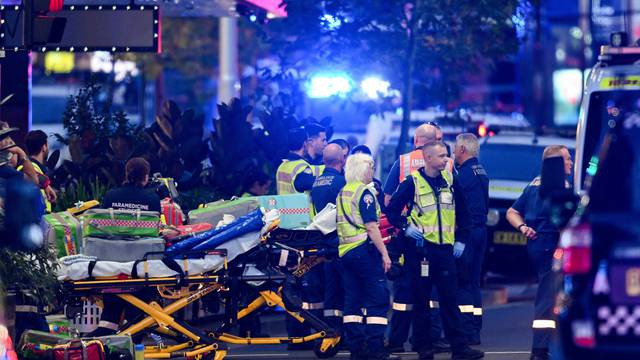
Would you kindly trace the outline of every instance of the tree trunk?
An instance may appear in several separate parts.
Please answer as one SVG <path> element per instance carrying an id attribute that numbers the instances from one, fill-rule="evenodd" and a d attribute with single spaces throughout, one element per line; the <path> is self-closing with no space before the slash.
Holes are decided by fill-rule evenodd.
<path id="1" fill-rule="evenodd" d="M 411 110 L 413 95 L 412 77 L 415 63 L 415 52 L 416 42 L 415 33 L 419 22 L 421 1 L 416 1 L 412 15 L 408 22 L 409 29 L 408 30 L 407 51 L 404 68 L 402 99 L 402 115 L 403 113 L 399 142 L 396 149 L 396 157 L 398 157 L 405 152 L 406 145 L 408 141 L 408 136 L 411 120 Z"/>

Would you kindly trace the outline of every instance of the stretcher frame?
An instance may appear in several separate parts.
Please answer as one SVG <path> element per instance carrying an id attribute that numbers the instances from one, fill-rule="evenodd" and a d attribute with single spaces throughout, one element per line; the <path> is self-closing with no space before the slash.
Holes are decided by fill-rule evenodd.
<path id="1" fill-rule="evenodd" d="M 147 277 L 147 257 L 156 253 L 147 253 L 143 260 L 145 274 L 144 278 L 108 278 L 66 281 L 63 286 L 67 295 L 74 297 L 108 294 L 113 294 L 144 313 L 144 318 L 134 323 L 127 323 L 117 333 L 133 336 L 147 330 L 177 338 L 187 338 L 178 344 L 164 347 L 154 346 L 145 346 L 145 359 L 167 359 L 183 357 L 188 358 L 222 360 L 227 354 L 226 346 L 221 343 L 248 345 L 300 344 L 320 340 L 313 352 L 320 358 L 329 358 L 336 355 L 341 334 L 306 309 L 287 309 L 282 294 L 282 286 L 278 286 L 277 290 L 269 289 L 260 290 L 257 297 L 244 308 L 236 310 L 238 300 L 235 292 L 230 290 L 239 286 L 240 282 L 263 281 L 269 282 L 286 280 L 286 275 L 281 273 L 274 275 L 253 275 L 229 276 L 225 250 L 206 251 L 206 255 L 215 254 L 224 256 L 224 264 L 221 274 L 211 275 L 196 275 L 180 274 L 172 277 L 152 278 Z M 316 332 L 303 337 L 261 337 L 257 338 L 236 336 L 228 332 L 237 321 L 266 306 L 272 308 L 278 306 L 285 310 L 285 314 L 300 322 L 309 324 Z M 222 293 L 226 301 L 225 319 L 217 329 L 209 332 L 193 327 L 185 321 L 174 318 L 173 314 L 200 299 L 214 292 Z M 164 307 L 154 301 L 146 302 L 131 293 L 142 287 L 155 287 L 163 298 L 176 300 Z M 305 258 L 302 252 L 294 252 L 302 259 L 291 275 L 300 278 L 313 267 L 323 262 L 324 258 L 315 256 L 313 252 L 308 252 L 311 256 Z M 183 296 L 165 293 L 169 287 L 185 290 Z M 282 244 L 266 244 L 266 237 L 262 242 L 262 246 L 292 249 Z M 194 286 L 198 287 L 190 290 Z"/>
<path id="2" fill-rule="evenodd" d="M 175 318 L 172 314 L 211 293 L 229 291 L 226 286 L 227 272 L 226 250 L 207 251 L 205 255 L 219 255 L 224 257 L 222 274 L 210 275 L 190 275 L 186 272 L 175 276 L 167 277 L 150 278 L 146 275 L 148 267 L 147 257 L 158 253 L 147 253 L 142 260 L 145 271 L 145 276 L 141 278 L 123 278 L 116 277 L 71 281 L 64 281 L 63 286 L 68 301 L 72 298 L 108 294 L 112 294 L 140 310 L 146 315 L 139 321 L 129 324 L 118 330 L 118 334 L 133 336 L 153 327 L 157 327 L 154 331 L 168 335 L 185 337 L 187 340 L 174 345 L 164 347 L 156 346 L 145 346 L 145 359 L 161 359 L 182 358 L 223 360 L 227 353 L 226 348 L 204 331 L 194 327 L 182 320 Z M 161 295 L 163 291 L 167 292 L 169 288 L 175 288 L 181 291 L 185 289 L 184 296 L 172 296 L 175 301 L 164 307 L 154 301 L 145 302 L 133 294 L 137 289 L 155 287 Z"/>

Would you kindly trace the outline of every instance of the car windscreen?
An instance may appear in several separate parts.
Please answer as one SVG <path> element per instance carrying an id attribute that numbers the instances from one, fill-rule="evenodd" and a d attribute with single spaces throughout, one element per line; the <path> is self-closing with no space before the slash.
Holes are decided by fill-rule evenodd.
<path id="1" fill-rule="evenodd" d="M 507 180 L 528 182 L 539 175 L 544 147 L 532 145 L 512 144 L 498 144 L 486 143 L 481 145 L 479 160 L 486 170 L 490 179 L 499 180 Z"/>
<path id="2" fill-rule="evenodd" d="M 597 154 L 599 161 L 589 193 L 590 197 L 590 207 L 593 212 L 604 212 L 640 214 L 640 97 L 626 96 L 631 92 L 625 91 L 624 96 L 615 97 L 613 93 L 609 95 L 604 108 L 600 113 L 604 125 L 602 127 L 603 139 L 599 145 L 599 150 Z"/>
<path id="3" fill-rule="evenodd" d="M 609 91 L 593 92 L 590 96 L 588 115 L 585 127 L 585 138 L 582 151 L 583 155 L 581 167 L 583 184 L 588 175 L 593 175 L 597 167 L 599 152 L 605 136 L 609 129 L 608 122 L 620 117 L 625 113 L 639 108 L 640 94 L 640 90 L 617 90 L 615 91 Z"/>

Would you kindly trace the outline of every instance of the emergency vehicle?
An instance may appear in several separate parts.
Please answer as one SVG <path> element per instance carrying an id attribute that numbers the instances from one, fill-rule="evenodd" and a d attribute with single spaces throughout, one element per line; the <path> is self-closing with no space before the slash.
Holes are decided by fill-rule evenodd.
<path id="1" fill-rule="evenodd" d="M 556 261 L 555 268 L 564 275 L 563 287 L 557 297 L 558 326 L 563 351 L 566 359 L 636 359 L 640 357 L 640 230 L 637 225 L 640 214 L 640 85 L 640 47 L 630 47 L 625 44 L 626 34 L 612 34 L 611 46 L 602 46 L 598 62 L 589 75 L 580 112 L 577 135 L 574 188 L 582 193 L 579 210 L 561 234 L 559 247 L 555 254 Z"/>

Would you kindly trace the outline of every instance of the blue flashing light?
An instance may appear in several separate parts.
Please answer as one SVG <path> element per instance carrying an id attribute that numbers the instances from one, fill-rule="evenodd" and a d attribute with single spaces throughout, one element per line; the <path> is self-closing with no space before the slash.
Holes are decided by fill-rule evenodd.
<path id="1" fill-rule="evenodd" d="M 334 74 L 313 75 L 307 85 L 307 95 L 312 98 L 327 98 L 333 96 L 339 96 L 343 97 L 353 90 L 352 79 L 345 74 L 338 73 Z"/>
<path id="2" fill-rule="evenodd" d="M 335 30 L 339 28 L 342 24 L 342 20 L 339 18 L 329 14 L 324 14 L 320 19 L 322 22 L 325 28 L 329 30 Z"/>
<path id="3" fill-rule="evenodd" d="M 377 77 L 368 77 L 361 82 L 360 86 L 363 92 L 371 99 L 378 99 L 380 96 L 385 97 L 389 94 L 390 83 Z"/>

